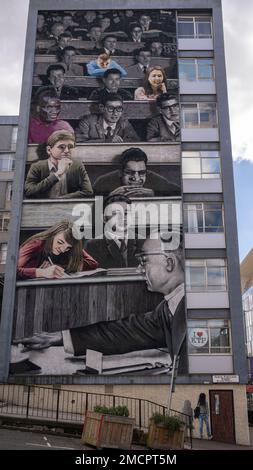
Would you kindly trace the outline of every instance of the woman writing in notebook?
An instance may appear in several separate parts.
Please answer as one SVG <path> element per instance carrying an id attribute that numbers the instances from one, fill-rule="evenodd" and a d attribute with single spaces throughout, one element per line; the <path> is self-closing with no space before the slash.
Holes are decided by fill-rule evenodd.
<path id="1" fill-rule="evenodd" d="M 64 277 L 68 274 L 96 269 L 98 264 L 83 248 L 82 240 L 75 237 L 73 222 L 65 220 L 54 225 L 45 231 L 39 233 L 31 237 L 22 244 L 20 248 L 18 261 L 17 274 L 18 279 L 45 278 L 54 278 L 58 279 Z"/>

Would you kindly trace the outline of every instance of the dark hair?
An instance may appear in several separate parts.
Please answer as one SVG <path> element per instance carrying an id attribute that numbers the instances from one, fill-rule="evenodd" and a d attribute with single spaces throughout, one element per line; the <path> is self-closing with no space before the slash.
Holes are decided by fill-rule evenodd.
<path id="1" fill-rule="evenodd" d="M 113 38 L 117 40 L 118 39 L 116 35 L 112 33 L 112 34 L 109 33 L 103 38 L 102 43 L 104 46 L 105 41 L 108 37 Z"/>
<path id="2" fill-rule="evenodd" d="M 64 73 L 64 75 L 66 71 L 63 65 L 61 64 L 51 64 L 47 69 L 46 73 L 47 77 L 49 77 L 51 72 L 51 71 L 62 70 Z"/>
<path id="3" fill-rule="evenodd" d="M 206 404 L 206 394 L 204 393 L 200 393 L 198 401 L 198 404 L 201 406 L 205 406 Z"/>
<path id="4" fill-rule="evenodd" d="M 37 91 L 34 96 L 33 102 L 38 105 L 41 104 L 43 98 L 44 99 L 46 97 L 57 99 L 59 100 L 59 98 L 53 86 L 43 86 L 45 87 L 40 87 Z"/>
<path id="5" fill-rule="evenodd" d="M 107 78 L 110 74 L 115 74 L 120 75 L 121 78 L 122 75 L 120 70 L 115 68 L 110 68 L 112 69 L 107 69 L 104 73 L 103 78 Z"/>
<path id="6" fill-rule="evenodd" d="M 134 57 L 137 61 L 137 58 L 141 52 L 149 52 L 151 55 L 151 51 L 146 47 L 143 48 L 139 49 L 138 49 L 134 51 Z"/>
<path id="7" fill-rule="evenodd" d="M 167 91 L 167 78 L 165 72 L 163 68 L 159 66 L 152 66 L 147 69 L 146 73 L 144 78 L 143 87 L 145 91 L 145 95 L 148 96 L 153 94 L 153 90 L 149 82 L 149 77 L 151 73 L 153 70 L 157 70 L 161 72 L 163 76 L 163 82 L 165 85 Z"/>
<path id="8" fill-rule="evenodd" d="M 114 93 L 110 93 L 107 95 L 102 97 L 101 101 L 100 102 L 101 104 L 105 106 L 108 101 L 121 101 L 123 104 L 123 98 L 118 94 Z"/>
<path id="9" fill-rule="evenodd" d="M 157 106 L 160 107 L 161 107 L 161 106 L 164 101 L 173 100 L 171 99 L 176 100 L 177 100 L 177 97 L 176 96 L 169 93 L 163 93 L 157 97 L 156 102 Z"/>
<path id="10" fill-rule="evenodd" d="M 124 169 L 128 161 L 144 161 L 146 165 L 148 160 L 146 153 L 139 148 L 129 148 L 122 153 L 120 157 L 120 165 L 122 170 Z"/>
<path id="11" fill-rule="evenodd" d="M 104 213 L 105 209 L 109 204 L 116 203 L 124 202 L 130 205 L 132 202 L 128 197 L 122 194 L 118 194 L 116 195 L 108 196 L 108 197 L 104 199 L 103 204 L 103 211 Z"/>
<path id="12" fill-rule="evenodd" d="M 43 255 L 47 258 L 48 256 L 52 256 L 52 248 L 54 237 L 58 234 L 62 232 L 67 243 L 71 244 L 71 248 L 62 258 L 65 269 L 70 272 L 76 272 L 81 269 L 82 263 L 82 252 L 83 248 L 82 241 L 74 237 L 73 232 L 73 222 L 68 220 L 64 220 L 57 223 L 48 229 L 42 232 L 36 234 L 26 240 L 21 246 L 22 247 L 32 240 L 41 240 L 45 241 L 43 249 Z"/>
<path id="13" fill-rule="evenodd" d="M 65 38 L 71 38 L 73 37 L 70 31 L 65 31 L 64 33 L 60 34 L 58 39 Z"/>

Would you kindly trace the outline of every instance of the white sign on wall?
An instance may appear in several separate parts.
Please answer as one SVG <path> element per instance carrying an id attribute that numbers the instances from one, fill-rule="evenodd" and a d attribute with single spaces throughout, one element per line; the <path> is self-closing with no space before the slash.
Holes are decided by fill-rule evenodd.
<path id="1" fill-rule="evenodd" d="M 232 375 L 224 374 L 222 375 L 213 375 L 212 380 L 213 378 L 213 383 L 239 383 L 239 376 L 237 375 Z"/>
<path id="2" fill-rule="evenodd" d="M 208 329 L 200 328 L 190 328 L 188 334 L 189 340 L 192 346 L 199 348 L 205 347 L 208 342 Z"/>

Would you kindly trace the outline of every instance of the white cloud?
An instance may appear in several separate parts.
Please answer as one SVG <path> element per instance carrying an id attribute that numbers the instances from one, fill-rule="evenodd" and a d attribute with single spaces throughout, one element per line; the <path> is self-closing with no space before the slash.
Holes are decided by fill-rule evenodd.
<path id="1" fill-rule="evenodd" d="M 239 158 L 248 159 L 253 161 L 253 143 L 252 134 L 253 112 L 253 89 L 252 85 L 253 67 L 253 37 L 252 28 L 253 4 L 247 0 L 222 0 L 223 10 L 225 41 L 227 76 L 228 86 L 231 129 L 231 133 L 233 149 L 233 159 Z"/>

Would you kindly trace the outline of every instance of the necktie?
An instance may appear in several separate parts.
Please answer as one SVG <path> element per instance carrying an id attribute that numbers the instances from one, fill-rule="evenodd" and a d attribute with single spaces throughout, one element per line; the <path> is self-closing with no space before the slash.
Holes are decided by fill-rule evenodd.
<path id="1" fill-rule="evenodd" d="M 111 126 L 107 126 L 106 131 L 106 140 L 110 141 L 112 137 L 112 128 Z"/>
<path id="2" fill-rule="evenodd" d="M 147 66 L 143 66 L 143 73 L 146 74 L 147 68 Z"/>
<path id="3" fill-rule="evenodd" d="M 119 239 L 120 243 L 121 243 L 120 247 L 120 251 L 122 258 L 124 262 L 124 266 L 127 266 L 127 247 L 126 243 L 124 239 Z"/>

